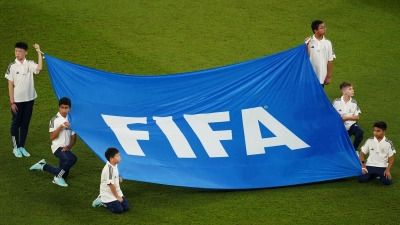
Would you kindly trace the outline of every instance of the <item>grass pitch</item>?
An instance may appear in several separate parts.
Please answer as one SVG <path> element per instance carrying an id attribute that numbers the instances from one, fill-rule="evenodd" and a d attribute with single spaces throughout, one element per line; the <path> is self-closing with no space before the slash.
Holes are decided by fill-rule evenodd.
<path id="1" fill-rule="evenodd" d="M 312 34 L 310 24 L 315 19 L 322 19 L 328 28 L 327 37 L 332 41 L 337 58 L 334 63 L 333 82 L 325 88 L 328 98 L 332 100 L 340 96 L 339 83 L 345 80 L 354 84 L 356 98 L 362 111 L 359 123 L 364 129 L 367 137 L 372 135 L 372 123 L 380 119 L 388 123 L 387 137 L 400 149 L 398 60 L 400 52 L 397 42 L 400 38 L 400 3 L 396 0 L 376 1 L 372 0 L 290 1 L 282 0 L 226 1 L 189 1 L 185 0 L 143 1 L 118 0 L 114 1 L 38 1 L 29 0 L 25 1 L 0 1 L 0 28 L 0 64 L 5 72 L 9 63 L 14 60 L 14 43 L 23 39 L 29 44 L 31 52 L 26 57 L 38 61 L 32 45 L 37 42 L 44 52 L 55 57 L 90 67 L 112 72 L 149 75 L 193 71 L 235 63 L 282 51 L 300 45 L 305 37 Z M 91 208 L 91 202 L 97 197 L 101 170 L 104 164 L 79 139 L 74 149 L 78 161 L 71 171 L 68 181 L 70 187 L 62 188 L 51 183 L 52 176 L 47 173 L 29 171 L 30 166 L 44 157 L 49 164 L 57 164 L 57 160 L 51 153 L 48 132 L 48 123 L 51 117 L 57 113 L 57 103 L 45 64 L 44 70 L 35 79 L 35 86 L 39 96 L 36 100 L 26 146 L 32 157 L 19 159 L 13 156 L 9 130 L 11 119 L 7 85 L 6 79 L 0 83 L 0 162 L 1 166 L 0 224 L 277 224 L 396 224 L 400 208 L 400 163 L 396 162 L 392 170 L 394 184 L 387 187 L 375 181 L 365 184 L 359 184 L 356 177 L 321 183 L 282 188 L 239 191 L 215 191 L 191 189 L 128 181 L 122 183 L 122 189 L 131 204 L 131 211 L 121 215 L 114 215 L 103 208 Z"/>

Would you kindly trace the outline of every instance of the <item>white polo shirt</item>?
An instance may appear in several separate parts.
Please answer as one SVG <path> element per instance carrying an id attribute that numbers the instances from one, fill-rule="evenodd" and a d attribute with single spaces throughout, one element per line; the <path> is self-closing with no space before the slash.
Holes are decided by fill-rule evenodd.
<path id="1" fill-rule="evenodd" d="M 369 157 L 368 157 L 366 165 L 368 166 L 381 167 L 385 167 L 385 169 L 388 165 L 388 160 L 392 155 L 396 153 L 392 141 L 391 141 L 384 136 L 382 140 L 380 142 L 374 137 L 369 138 L 361 148 L 361 151 L 365 154 L 369 153 Z"/>
<path id="2" fill-rule="evenodd" d="M 333 106 L 340 115 L 351 116 L 358 116 L 361 112 L 356 100 L 350 97 L 349 101 L 346 104 L 344 100 L 343 101 L 343 96 L 340 98 L 335 99 L 332 103 L 334 105 Z M 344 122 L 346 129 L 347 130 L 351 129 L 349 128 L 357 121 L 352 120 L 348 120 Z"/>
<path id="3" fill-rule="evenodd" d="M 112 193 L 110 188 L 108 184 L 112 184 L 115 186 L 118 196 L 123 196 L 123 194 L 120 188 L 119 181 L 119 172 L 117 166 L 118 165 L 112 166 L 109 162 L 108 160 L 102 171 L 101 177 L 100 188 L 100 193 L 101 199 L 103 203 L 108 203 L 117 200 Z"/>
<path id="4" fill-rule="evenodd" d="M 75 132 L 69 128 L 65 127 L 60 131 L 60 132 L 57 138 L 52 141 L 52 143 L 51 147 L 53 154 L 58 148 L 67 146 L 70 144 L 71 136 L 75 134 Z M 50 133 L 56 130 L 59 126 L 65 122 L 68 122 L 68 118 L 69 117 L 65 118 L 58 112 L 56 116 L 55 116 L 50 120 L 49 127 L 49 131 Z"/>
<path id="5" fill-rule="evenodd" d="M 14 85 L 14 101 L 19 103 L 20 102 L 25 102 L 33 100 L 37 97 L 37 94 L 34 87 L 34 83 L 33 74 L 37 74 L 41 71 L 36 70 L 38 65 L 32 60 L 26 60 L 25 58 L 22 64 L 16 59 L 9 65 L 5 75 L 5 78 L 11 81 L 13 81 Z"/>
<path id="6" fill-rule="evenodd" d="M 334 53 L 333 47 L 330 41 L 324 37 L 320 40 L 316 39 L 315 35 L 313 35 L 310 40 L 308 45 L 310 56 L 310 60 L 316 74 L 321 84 L 324 84 L 327 74 L 327 67 L 328 61 L 333 61 L 336 57 Z"/>

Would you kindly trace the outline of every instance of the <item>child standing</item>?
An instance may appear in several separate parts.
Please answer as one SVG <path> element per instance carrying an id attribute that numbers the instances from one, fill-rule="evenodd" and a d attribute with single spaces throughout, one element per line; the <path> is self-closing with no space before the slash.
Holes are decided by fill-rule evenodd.
<path id="1" fill-rule="evenodd" d="M 391 141 L 385 137 L 387 126 L 385 122 L 379 121 L 374 124 L 374 137 L 369 138 L 361 148 L 359 157 L 362 164 L 362 173 L 364 174 L 359 176 L 359 182 L 363 183 L 375 178 L 378 176 L 382 183 L 389 186 L 392 182 L 392 177 L 390 171 L 394 161 L 394 155 L 396 152 L 393 145 Z M 366 165 L 364 161 L 364 156 L 369 153 L 369 155 Z"/>
<path id="2" fill-rule="evenodd" d="M 311 23 L 311 28 L 314 34 L 314 35 L 305 39 L 307 49 L 310 61 L 320 83 L 323 87 L 328 84 L 331 83 L 331 79 L 333 67 L 333 61 L 336 57 L 331 41 L 325 37 L 327 27 L 325 25 L 323 21 L 319 20 L 316 20 Z"/>
<path id="3" fill-rule="evenodd" d="M 69 173 L 70 168 L 76 163 L 77 157 L 72 153 L 71 149 L 74 144 L 76 140 L 76 136 L 75 132 L 71 130 L 71 126 L 68 120 L 68 114 L 71 108 L 71 99 L 64 97 L 59 100 L 59 111 L 56 116 L 51 119 L 49 126 L 50 138 L 52 142 L 51 148 L 53 153 L 59 160 L 59 167 L 55 167 L 47 165 L 44 159 L 41 160 L 30 168 L 30 170 L 37 170 L 46 171 L 51 173 L 55 175 L 53 181 L 56 184 L 65 187 L 69 186 L 65 181 Z"/>
<path id="4" fill-rule="evenodd" d="M 353 145 L 356 152 L 363 139 L 364 130 L 358 125 L 357 121 L 359 120 L 359 115 L 361 112 L 356 100 L 352 98 L 354 95 L 354 90 L 352 84 L 347 82 L 342 82 L 340 85 L 340 89 L 343 94 L 341 98 L 338 98 L 333 101 L 333 106 L 341 116 L 345 127 L 349 135 L 350 136 L 355 135 Z"/>
<path id="5" fill-rule="evenodd" d="M 26 60 L 25 56 L 28 54 L 28 45 L 24 42 L 17 42 L 15 45 L 15 52 L 16 60 L 9 65 L 5 75 L 5 77 L 8 81 L 9 97 L 12 116 L 12 121 L 10 130 L 13 144 L 13 153 L 15 157 L 30 156 L 30 155 L 25 148 L 25 143 L 27 138 L 28 130 L 33 110 L 34 100 L 37 96 L 34 86 L 33 74 L 38 74 L 41 69 L 42 71 L 42 59 L 40 51 L 40 46 L 34 43 L 34 47 L 38 53 L 38 65 L 32 60 Z"/>
<path id="6" fill-rule="evenodd" d="M 104 206 L 108 208 L 111 212 L 119 214 L 126 211 L 130 209 L 129 205 L 120 188 L 119 182 L 122 182 L 122 178 L 119 177 L 119 173 L 117 165 L 121 160 L 120 154 L 118 149 L 114 148 L 108 148 L 105 153 L 105 155 L 107 162 L 102 171 L 101 177 L 100 190 L 100 195 L 92 204 L 93 207 L 100 206 Z"/>

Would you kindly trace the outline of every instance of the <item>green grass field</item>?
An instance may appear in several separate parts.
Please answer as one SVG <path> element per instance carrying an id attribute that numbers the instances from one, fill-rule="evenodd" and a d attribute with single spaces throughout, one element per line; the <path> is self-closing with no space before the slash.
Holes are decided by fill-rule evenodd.
<path id="1" fill-rule="evenodd" d="M 316 19 L 322 19 L 328 28 L 327 36 L 333 43 L 337 58 L 334 63 L 333 82 L 325 88 L 329 100 L 340 97 L 339 83 L 343 81 L 353 82 L 355 95 L 362 112 L 359 123 L 365 131 L 367 137 L 372 136 L 372 123 L 380 119 L 388 123 L 387 137 L 400 149 L 399 107 L 399 80 L 398 63 L 400 56 L 398 41 L 400 37 L 400 2 L 396 0 L 365 0 L 297 1 L 279 0 L 227 1 L 150 0 L 82 1 L 41 1 L 27 0 L 23 1 L 0 1 L 0 67 L 5 72 L 8 66 L 14 59 L 14 44 L 22 39 L 29 44 L 31 52 L 26 57 L 37 61 L 37 55 L 33 48 L 34 43 L 40 44 L 42 51 L 52 56 L 86 66 L 112 72 L 149 75 L 173 73 L 200 70 L 244 61 L 279 52 L 302 44 L 305 37 L 311 35 L 310 22 Z M 5 79 L 0 84 L 0 161 L 1 167 L 0 224 L 398 224 L 400 208 L 400 163 L 395 161 L 392 171 L 394 183 L 390 186 L 383 186 L 378 180 L 365 184 L 359 184 L 356 177 L 327 182 L 280 188 L 238 191 L 215 191 L 175 187 L 131 181 L 125 181 L 120 185 L 131 205 L 131 211 L 121 215 L 114 215 L 103 208 L 92 208 L 91 203 L 97 195 L 103 162 L 79 139 L 74 149 L 79 161 L 71 171 L 68 181 L 70 187 L 63 188 L 51 183 L 52 177 L 49 173 L 28 171 L 30 166 L 44 157 L 49 164 L 57 164 L 57 159 L 51 154 L 48 127 L 49 119 L 57 113 L 57 102 L 46 67 L 35 79 L 37 94 L 26 147 L 32 156 L 28 158 L 14 158 L 9 131 L 11 120 L 7 83 Z"/>

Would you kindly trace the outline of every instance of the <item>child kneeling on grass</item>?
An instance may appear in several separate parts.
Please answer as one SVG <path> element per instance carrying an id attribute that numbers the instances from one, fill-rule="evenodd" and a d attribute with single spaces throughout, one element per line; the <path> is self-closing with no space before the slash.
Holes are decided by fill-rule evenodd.
<path id="1" fill-rule="evenodd" d="M 92 207 L 103 206 L 110 210 L 111 212 L 119 214 L 126 211 L 130 210 L 129 204 L 121 191 L 119 183 L 122 182 L 122 178 L 119 177 L 119 173 L 117 165 L 121 160 L 120 154 L 118 149 L 114 148 L 108 148 L 105 153 L 105 155 L 107 162 L 102 171 L 101 177 L 100 190 L 100 194 L 97 199 L 93 200 Z"/>
<path id="2" fill-rule="evenodd" d="M 379 121 L 374 124 L 374 137 L 369 138 L 361 148 L 360 152 L 359 157 L 362 163 L 362 171 L 363 175 L 360 175 L 358 180 L 362 183 L 367 182 L 375 178 L 379 178 L 382 183 L 389 186 L 392 182 L 392 177 L 390 171 L 394 161 L 394 155 L 396 152 L 393 145 L 391 141 L 385 137 L 387 126 L 385 122 Z M 364 162 L 364 156 L 369 152 L 369 156 L 366 165 Z"/>
<path id="3" fill-rule="evenodd" d="M 76 139 L 76 135 L 74 131 L 71 130 L 71 126 L 68 120 L 68 114 L 71 108 L 71 101 L 68 97 L 64 97 L 59 100 L 59 113 L 50 120 L 49 127 L 50 138 L 52 142 L 51 148 L 53 153 L 59 160 L 59 167 L 47 165 L 44 159 L 41 160 L 37 163 L 30 167 L 30 170 L 38 170 L 50 172 L 54 175 L 53 182 L 54 183 L 60 186 L 67 187 L 68 185 L 65 181 L 69 173 L 70 168 L 77 162 L 77 158 L 72 152 L 72 147 L 75 143 Z"/>

